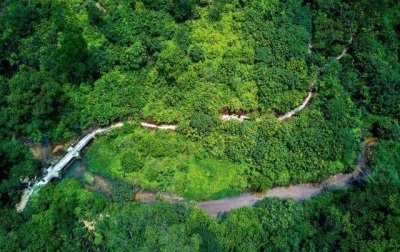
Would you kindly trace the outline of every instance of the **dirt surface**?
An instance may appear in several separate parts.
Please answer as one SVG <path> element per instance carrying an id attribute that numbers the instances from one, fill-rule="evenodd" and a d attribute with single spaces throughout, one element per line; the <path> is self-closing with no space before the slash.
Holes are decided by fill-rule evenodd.
<path id="1" fill-rule="evenodd" d="M 109 180 L 97 174 L 94 174 L 94 181 L 93 185 L 84 184 L 84 187 L 89 190 L 95 192 L 101 193 L 105 193 L 105 194 L 109 193 L 110 187 L 109 189 L 110 182 Z"/>
<path id="2" fill-rule="evenodd" d="M 223 198 L 225 199 L 207 201 L 199 202 L 195 205 L 200 208 L 204 210 L 209 214 L 215 218 L 220 212 L 226 212 L 230 210 L 235 209 L 246 206 L 253 206 L 262 199 L 266 197 L 277 197 L 283 199 L 292 199 L 296 201 L 307 199 L 320 193 L 323 188 L 318 184 L 300 184 L 298 185 L 294 185 L 287 187 L 276 187 L 272 189 L 265 192 L 257 193 L 244 193 L 239 196 L 230 198 Z"/>
<path id="3" fill-rule="evenodd" d="M 55 155 L 62 150 L 63 150 L 64 146 L 65 145 L 59 145 L 55 146 L 55 147 L 52 151 L 52 155 Z"/>
<path id="4" fill-rule="evenodd" d="M 146 128 L 155 129 L 161 129 L 170 130 L 174 131 L 176 129 L 176 125 L 159 125 L 151 124 L 143 122 L 141 122 L 141 126 Z"/>
<path id="5" fill-rule="evenodd" d="M 38 143 L 34 142 L 36 143 L 28 143 L 27 145 L 32 154 L 38 159 L 45 162 L 46 161 L 52 157 L 52 149 L 51 145 L 43 145 L 42 143 Z"/>
<path id="6" fill-rule="evenodd" d="M 239 196 L 230 198 L 223 198 L 225 199 L 207 201 L 199 202 L 196 204 L 198 208 L 200 208 L 204 210 L 209 214 L 214 217 L 216 217 L 220 212 L 224 212 L 246 206 L 253 206 L 260 200 L 250 193 L 244 193 Z"/>
<path id="7" fill-rule="evenodd" d="M 298 201 L 308 199 L 319 194 L 323 189 L 328 188 L 332 189 L 337 188 L 347 188 L 353 180 L 357 179 L 368 167 L 369 159 L 372 151 L 372 147 L 377 140 L 376 138 L 369 138 L 364 141 L 363 145 L 364 147 L 362 152 L 357 159 L 356 165 L 352 173 L 346 174 L 338 174 L 333 176 L 321 183 L 309 183 L 294 185 L 287 187 L 275 187 L 265 192 L 255 193 L 244 193 L 239 196 L 230 198 L 226 198 L 218 200 L 214 200 L 198 202 L 196 206 L 202 209 L 215 218 L 220 212 L 226 212 L 232 209 L 235 209 L 246 206 L 254 206 L 259 201 L 267 197 L 277 197 L 283 199 L 291 199 Z"/>
<path id="8" fill-rule="evenodd" d="M 167 193 L 159 193 L 151 191 L 145 190 L 140 190 L 135 193 L 135 201 L 148 202 L 154 202 L 158 200 L 164 200 L 169 202 L 171 203 L 186 202 L 189 201 L 183 198 L 171 195 Z"/>
<path id="9" fill-rule="evenodd" d="M 32 142 L 26 143 L 26 145 L 29 149 L 32 154 L 39 160 L 40 160 L 43 166 L 44 166 L 49 162 L 55 159 L 58 159 L 63 156 L 66 152 L 66 148 L 71 145 L 76 141 L 76 139 L 72 139 L 66 142 L 52 142 L 46 143 L 36 142 Z"/>
<path id="10" fill-rule="evenodd" d="M 238 114 L 223 114 L 221 119 L 223 123 L 224 122 L 231 120 L 236 120 L 240 122 L 243 122 L 244 120 L 251 119 L 249 117 L 244 115 Z"/>

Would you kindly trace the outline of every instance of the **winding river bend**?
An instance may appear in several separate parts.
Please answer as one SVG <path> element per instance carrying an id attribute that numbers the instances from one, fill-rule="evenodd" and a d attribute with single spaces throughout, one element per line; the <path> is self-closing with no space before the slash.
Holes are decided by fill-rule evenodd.
<path id="1" fill-rule="evenodd" d="M 305 200 L 317 195 L 326 189 L 334 189 L 347 188 L 352 182 L 360 177 L 364 171 L 368 169 L 369 161 L 369 157 L 372 151 L 372 147 L 375 143 L 377 139 L 375 138 L 368 138 L 363 143 L 363 149 L 358 158 L 354 169 L 352 173 L 344 174 L 338 174 L 333 176 L 321 183 L 308 183 L 293 185 L 286 187 L 276 187 L 264 192 L 258 193 L 244 193 L 239 196 L 230 198 L 226 198 L 218 200 L 205 201 L 197 203 L 197 207 L 202 209 L 215 218 L 220 213 L 246 206 L 253 206 L 263 199 L 270 197 L 277 197 L 283 199 L 292 199 L 296 201 Z"/>
<path id="2" fill-rule="evenodd" d="M 317 195 L 325 189 L 332 188 L 345 188 L 349 186 L 351 182 L 359 177 L 362 172 L 368 168 L 369 157 L 371 152 L 371 148 L 377 139 L 371 138 L 363 141 L 363 149 L 357 160 L 356 166 L 352 173 L 344 174 L 338 174 L 331 177 L 327 180 L 321 183 L 306 183 L 288 186 L 289 187 L 276 187 L 264 192 L 258 193 L 251 193 L 247 192 L 235 197 L 216 200 L 197 202 L 196 205 L 215 218 L 219 213 L 246 206 L 255 206 L 261 199 L 268 197 L 277 197 L 283 199 L 292 199 L 296 201 L 307 199 Z M 78 143 L 67 155 L 62 158 L 58 164 L 48 169 L 48 172 L 44 178 L 37 182 L 32 187 L 25 190 L 20 202 L 16 207 L 18 211 L 22 211 L 28 202 L 31 195 L 39 190 L 39 188 L 49 182 L 51 178 L 58 177 L 60 165 L 65 163 L 66 157 L 74 153 L 79 149 L 81 150 L 86 146 L 82 143 L 89 143 L 88 139 L 93 139 L 97 133 L 104 133 L 114 128 L 120 127 L 124 124 L 120 123 L 106 128 L 97 130 L 90 133 L 83 138 Z M 142 122 L 142 126 L 152 129 L 174 130 L 173 125 L 167 125 L 159 126 Z M 185 199 L 173 197 L 169 199 L 173 202 L 183 202 Z M 241 120 L 235 116 L 231 116 L 228 120 Z"/>
<path id="3" fill-rule="evenodd" d="M 322 67 L 319 68 L 318 71 L 317 75 L 310 85 L 310 89 L 307 94 L 306 98 L 303 101 L 301 105 L 291 110 L 283 115 L 278 117 L 278 121 L 282 122 L 292 117 L 297 113 L 305 108 L 310 101 L 313 95 L 313 89 L 320 75 L 321 70 L 327 66 L 327 64 Z M 335 58 L 338 61 L 346 55 L 348 51 L 349 46 L 351 45 L 353 40 L 353 36 L 351 36 L 347 46 L 343 50 L 341 54 Z M 309 52 L 311 55 L 312 51 L 312 47 L 313 46 L 309 45 Z"/>
<path id="4" fill-rule="evenodd" d="M 251 206 L 255 204 L 262 198 L 269 197 L 290 198 L 295 200 L 299 200 L 308 198 L 318 194 L 325 188 L 329 188 L 335 186 L 339 186 L 346 187 L 351 179 L 356 178 L 363 167 L 366 165 L 365 154 L 366 146 L 357 163 L 356 169 L 350 174 L 339 174 L 320 184 L 302 184 L 291 186 L 287 188 L 281 187 L 274 188 L 262 194 L 255 194 L 245 193 L 237 197 L 211 201 L 206 201 L 197 203 L 198 207 L 203 209 L 212 216 L 216 216 L 219 212 L 223 212 L 244 206 Z M 57 164 L 46 169 L 46 175 L 38 181 L 35 182 L 32 187 L 25 189 L 20 201 L 16 206 L 18 212 L 22 212 L 29 200 L 31 195 L 39 190 L 54 178 L 59 178 L 61 170 L 69 165 L 90 142 L 95 138 L 96 134 L 105 133 L 114 128 L 122 127 L 124 123 L 117 123 L 105 128 L 98 129 L 91 132 L 84 136 L 75 146 L 68 149 L 68 152 Z M 310 101 L 313 95 L 313 88 L 319 77 L 319 72 L 310 86 L 310 90 L 300 106 L 279 117 L 278 120 L 282 122 L 292 117 L 298 112 L 304 109 Z M 153 129 L 175 130 L 177 125 L 157 125 L 141 122 L 142 127 Z M 249 117 L 238 115 L 222 115 L 221 121 L 236 120 L 242 121 Z M 348 47 L 346 47 L 340 55 L 335 58 L 339 60 L 347 53 Z M 349 46 L 352 42 L 352 36 L 349 42 Z"/>
<path id="5" fill-rule="evenodd" d="M 60 177 L 60 172 L 71 163 L 74 159 L 79 157 L 81 151 L 94 139 L 97 134 L 105 133 L 109 131 L 114 128 L 119 128 L 123 126 L 123 123 L 117 123 L 108 127 L 95 130 L 87 134 L 73 147 L 68 148 L 68 152 L 58 163 L 53 166 L 48 167 L 45 171 L 45 176 L 38 181 L 35 182 L 32 187 L 25 189 L 22 196 L 20 202 L 16 206 L 17 212 L 22 212 L 29 200 L 31 195 L 36 192 L 42 187 L 48 183 L 54 178 Z M 177 129 L 175 125 L 155 125 L 142 122 L 141 125 L 146 128 L 156 129 L 173 130 Z"/>

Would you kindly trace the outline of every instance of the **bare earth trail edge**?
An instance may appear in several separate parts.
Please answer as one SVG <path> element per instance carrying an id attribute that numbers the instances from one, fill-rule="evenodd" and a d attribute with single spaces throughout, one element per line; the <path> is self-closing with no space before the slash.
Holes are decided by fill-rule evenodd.
<path id="1" fill-rule="evenodd" d="M 244 206 L 252 206 L 258 202 L 261 198 L 269 197 L 290 198 L 294 200 L 299 200 L 309 198 L 321 192 L 324 188 L 338 186 L 347 186 L 350 180 L 358 176 L 361 169 L 366 164 L 365 155 L 366 146 L 357 163 L 356 169 L 350 174 L 340 174 L 335 176 L 320 184 L 314 184 L 308 183 L 295 185 L 288 187 L 276 187 L 266 192 L 265 195 L 259 193 L 257 194 L 245 193 L 237 197 L 220 199 L 221 200 L 207 201 L 197 203 L 198 207 L 203 209 L 212 216 L 216 216 L 219 212 L 223 212 Z M 35 182 L 32 187 L 25 189 L 20 201 L 16 206 L 17 211 L 22 212 L 29 200 L 30 196 L 54 178 L 59 177 L 60 171 L 69 165 L 90 142 L 94 139 L 97 134 L 105 133 L 114 128 L 122 127 L 124 123 L 117 123 L 105 128 L 98 129 L 91 132 L 84 136 L 74 147 L 70 147 L 67 154 L 56 164 L 46 169 L 46 175 L 40 180 Z M 310 90 L 301 105 L 283 115 L 278 117 L 278 121 L 282 122 L 293 117 L 297 113 L 305 108 L 310 101 L 313 95 L 313 88 L 319 77 L 319 72 L 310 86 Z M 146 128 L 153 129 L 175 130 L 177 125 L 157 125 L 141 122 L 141 126 Z M 249 117 L 236 115 L 222 115 L 221 121 L 236 120 L 241 122 Z M 347 52 L 347 46 L 335 60 L 340 60 Z M 349 46 L 353 39 L 351 36 Z"/>
<path id="2" fill-rule="evenodd" d="M 338 174 L 333 176 L 321 183 L 308 183 L 293 185 L 286 187 L 276 187 L 264 192 L 256 193 L 244 193 L 239 196 L 230 198 L 226 198 L 218 200 L 214 200 L 199 202 L 196 205 L 215 218 L 220 212 L 226 212 L 230 210 L 246 206 L 253 206 L 255 205 L 264 198 L 276 197 L 282 199 L 292 199 L 296 201 L 305 200 L 317 195 L 326 189 L 343 189 L 350 186 L 351 182 L 357 179 L 368 169 L 369 159 L 373 146 L 377 140 L 376 138 L 369 138 L 363 142 L 363 149 L 357 160 L 356 165 L 352 173 L 344 174 Z"/>

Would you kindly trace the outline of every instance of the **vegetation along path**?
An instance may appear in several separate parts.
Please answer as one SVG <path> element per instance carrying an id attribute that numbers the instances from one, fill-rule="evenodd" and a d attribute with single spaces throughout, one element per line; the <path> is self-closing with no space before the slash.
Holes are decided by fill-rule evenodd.
<path id="1" fill-rule="evenodd" d="M 105 133 L 114 128 L 118 128 L 123 126 L 123 123 L 117 123 L 108 127 L 95 130 L 85 135 L 74 147 L 70 147 L 67 154 L 56 164 L 53 166 L 51 166 L 45 170 L 45 176 L 34 184 L 32 187 L 28 187 L 24 192 L 19 203 L 16 206 L 17 211 L 22 211 L 25 207 L 29 200 L 29 199 L 33 192 L 37 192 L 41 187 L 45 185 L 49 182 L 54 178 L 58 178 L 62 170 L 66 167 L 77 157 L 79 157 L 81 151 L 94 139 L 97 134 Z M 160 125 L 160 126 L 143 122 L 141 122 L 141 126 L 152 129 L 176 130 L 176 125 Z"/>
<path id="2" fill-rule="evenodd" d="M 16 205 L 17 211 L 22 211 L 25 207 L 32 193 L 39 190 L 43 186 L 47 184 L 51 179 L 59 177 L 60 171 L 70 164 L 73 159 L 79 156 L 79 152 L 85 148 L 95 137 L 96 134 L 107 132 L 113 128 L 121 127 L 124 123 L 117 123 L 109 127 L 98 129 L 87 134 L 72 148 L 70 148 L 68 152 L 57 164 L 46 169 L 46 175 L 32 186 L 27 188 L 24 192 L 19 203 Z M 235 198 L 223 199 L 216 201 L 207 201 L 199 203 L 198 206 L 210 214 L 214 216 L 219 212 L 247 205 L 253 205 L 260 199 L 246 192 L 240 196 Z M 309 184 L 301 184 L 287 188 L 277 187 L 268 192 L 264 197 L 270 197 L 277 196 L 283 198 L 291 198 L 296 200 L 310 197 L 319 193 L 325 186 Z M 298 112 L 305 108 L 312 98 L 313 92 L 313 88 L 318 78 L 319 74 L 311 84 L 310 90 L 301 105 L 278 118 L 279 121 L 283 121 L 290 118 Z M 176 130 L 176 125 L 157 125 L 141 122 L 141 126 L 152 129 Z M 232 119 L 242 121 L 249 117 L 237 115 L 222 115 L 222 121 L 227 121 Z M 340 55 L 335 60 L 339 60 L 347 53 L 348 47 L 346 47 Z M 342 180 L 346 182 L 353 177 L 351 174 L 341 176 L 351 176 Z M 349 42 L 349 46 L 352 42 L 352 36 Z M 330 186 L 329 182 L 326 186 Z"/>
<path id="3" fill-rule="evenodd" d="M 226 198 L 218 200 L 214 200 L 198 202 L 196 206 L 202 209 L 215 218 L 220 212 L 226 212 L 230 210 L 246 206 L 253 206 L 255 205 L 264 198 L 269 197 L 277 197 L 283 199 L 291 199 L 298 201 L 310 198 L 317 195 L 325 189 L 330 188 L 345 188 L 349 186 L 351 182 L 359 177 L 361 173 L 367 169 L 371 152 L 371 147 L 377 139 L 375 137 L 364 141 L 363 146 L 363 150 L 358 159 L 355 168 L 352 173 L 344 174 L 338 174 L 321 183 L 308 183 L 293 185 L 286 187 L 276 187 L 265 192 L 257 193 L 244 193 L 239 196 L 230 198 Z"/>
<path id="4" fill-rule="evenodd" d="M 327 64 L 318 70 L 318 73 L 316 77 L 310 86 L 310 90 L 308 92 L 307 96 L 303 101 L 301 105 L 283 115 L 277 118 L 281 122 L 285 120 L 290 118 L 298 112 L 304 109 L 310 101 L 313 95 L 313 90 L 314 86 L 317 81 L 320 74 L 321 69 L 325 68 L 327 65 Z M 347 46 L 342 52 L 339 56 L 336 57 L 336 60 L 340 61 L 339 60 L 347 54 L 348 48 L 351 44 L 353 39 L 352 35 Z M 311 52 L 311 46 L 310 48 L 310 54 Z"/>

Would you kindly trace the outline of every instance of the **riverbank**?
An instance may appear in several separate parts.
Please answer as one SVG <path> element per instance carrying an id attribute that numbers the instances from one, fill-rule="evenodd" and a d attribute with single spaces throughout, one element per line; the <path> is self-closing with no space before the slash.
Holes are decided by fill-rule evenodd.
<path id="1" fill-rule="evenodd" d="M 365 171 L 369 169 L 369 162 L 373 146 L 378 139 L 376 138 L 368 138 L 363 143 L 363 149 L 357 160 L 356 165 L 352 173 L 344 174 L 338 174 L 333 176 L 321 183 L 308 183 L 293 185 L 286 187 L 275 187 L 267 191 L 255 193 L 250 192 L 244 193 L 239 196 L 230 198 L 226 198 L 218 200 L 214 200 L 199 202 L 196 205 L 215 218 L 220 213 L 246 206 L 253 206 L 263 199 L 266 198 L 276 197 L 282 199 L 290 199 L 297 201 L 305 200 L 317 195 L 327 189 L 344 189 L 350 186 L 353 181 L 360 178 L 360 177 Z"/>
<path id="2" fill-rule="evenodd" d="M 333 176 L 321 183 L 308 183 L 293 185 L 286 187 L 275 187 L 269 190 L 261 192 L 245 192 L 238 196 L 229 198 L 225 198 L 217 200 L 200 201 L 198 202 L 190 201 L 184 198 L 165 193 L 151 191 L 138 188 L 135 191 L 135 201 L 145 202 L 150 203 L 160 201 L 167 201 L 171 203 L 186 203 L 193 202 L 198 208 L 202 209 L 211 216 L 216 217 L 219 213 L 223 213 L 233 209 L 249 206 L 255 206 L 261 199 L 275 197 L 282 199 L 291 199 L 295 201 L 305 200 L 315 196 L 327 189 L 344 189 L 350 186 L 353 181 L 358 179 L 363 176 L 364 172 L 369 169 L 369 162 L 373 147 L 378 138 L 367 138 L 363 143 L 363 149 L 358 158 L 353 172 L 345 174 L 338 174 Z M 85 188 L 91 191 L 108 195 L 109 191 L 111 180 L 105 178 L 98 174 L 94 174 L 95 180 L 93 185 L 84 184 Z M 73 177 L 79 178 L 84 171 L 87 171 L 87 167 L 81 165 L 85 162 L 81 162 L 80 168 L 75 171 Z"/>
<path id="3" fill-rule="evenodd" d="M 363 143 L 364 147 L 364 150 L 357 161 L 357 165 L 353 172 L 349 174 L 338 174 L 323 182 L 318 184 L 305 183 L 305 184 L 294 185 L 287 187 L 276 187 L 268 191 L 260 193 L 244 193 L 236 197 L 198 202 L 197 206 L 201 208 L 214 217 L 220 212 L 224 212 L 236 208 L 244 206 L 251 206 L 255 204 L 260 200 L 266 197 L 290 198 L 294 200 L 301 200 L 309 198 L 318 194 L 326 188 L 337 187 L 347 187 L 351 180 L 358 177 L 362 171 L 367 166 L 370 146 L 377 140 L 375 139 L 368 139 Z M 148 191 L 143 191 L 137 188 L 136 192 L 136 201 L 154 202 L 160 199 L 172 202 L 190 202 L 188 200 L 165 193 L 160 193 Z M 94 184 L 90 185 L 83 183 L 84 187 L 94 192 L 98 192 L 108 194 L 109 190 L 110 180 L 98 174 L 93 173 Z M 82 174 L 88 170 L 84 160 L 75 162 L 79 162 L 78 168 L 74 167 L 68 169 L 65 173 L 69 174 L 71 169 L 75 169 L 73 178 L 74 176 L 82 180 Z M 30 195 L 25 194 L 25 197 L 29 197 Z M 24 209 L 19 206 L 19 210 Z"/>
<path id="4" fill-rule="evenodd" d="M 31 194 L 36 190 L 36 191 L 53 179 L 59 177 L 59 173 L 67 166 L 76 158 L 80 156 L 80 151 L 84 148 L 94 139 L 96 134 L 103 133 L 108 131 L 113 128 L 122 127 L 124 123 L 118 123 L 105 128 L 101 128 L 93 131 L 87 134 L 73 147 L 69 147 L 68 152 L 62 159 L 53 166 L 51 166 L 45 170 L 45 176 L 40 179 L 39 181 L 35 181 L 32 187 L 28 187 L 24 193 L 22 198 L 20 202 L 17 206 L 18 211 L 22 211 L 28 201 Z M 311 90 L 309 91 L 307 96 L 300 106 L 290 111 L 277 119 L 282 122 L 290 118 L 298 112 L 302 110 L 307 106 L 310 101 L 312 97 L 313 93 L 312 89 L 318 78 L 319 74 L 318 74 L 315 80 L 311 84 Z M 151 124 L 144 122 L 140 122 L 141 126 L 146 128 L 153 129 L 176 130 L 176 125 L 157 125 Z M 221 121 L 235 119 L 241 121 L 248 117 L 244 116 L 246 115 L 232 116 L 222 115 Z M 348 48 L 346 48 L 341 55 L 336 58 L 337 61 L 346 54 Z M 58 146 L 54 149 L 61 149 L 63 148 Z M 210 198 L 212 197 L 206 196 L 201 198 Z M 27 194 L 26 191 L 30 191 Z M 225 196 L 229 196 L 227 193 Z M 349 45 L 352 41 L 351 39 Z"/>

